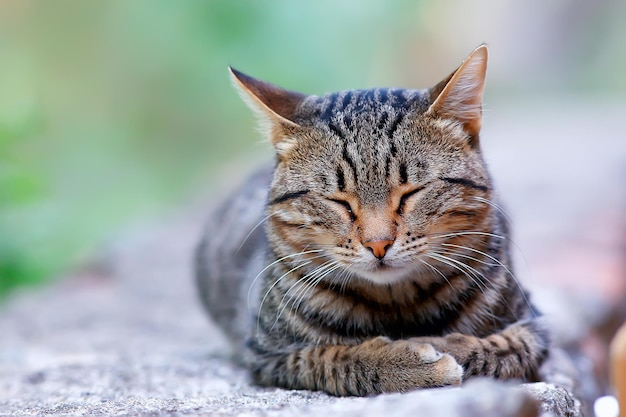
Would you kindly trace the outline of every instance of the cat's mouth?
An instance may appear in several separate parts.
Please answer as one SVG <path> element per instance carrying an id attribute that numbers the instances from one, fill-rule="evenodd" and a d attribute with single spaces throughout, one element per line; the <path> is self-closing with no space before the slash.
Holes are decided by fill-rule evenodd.
<path id="1" fill-rule="evenodd" d="M 380 260 L 376 269 L 377 270 L 383 272 L 392 270 L 397 269 L 390 265 L 386 263 L 385 262 L 384 260 Z"/>
<path id="2" fill-rule="evenodd" d="M 410 273 L 410 270 L 391 265 L 383 260 L 380 260 L 376 266 L 370 269 L 360 271 L 361 276 L 369 281 L 379 284 L 388 284 L 400 281 Z"/>

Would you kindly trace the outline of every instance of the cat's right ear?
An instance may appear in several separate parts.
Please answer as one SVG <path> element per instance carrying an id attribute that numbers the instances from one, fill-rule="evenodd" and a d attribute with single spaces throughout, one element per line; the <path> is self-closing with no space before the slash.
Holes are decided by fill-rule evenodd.
<path id="1" fill-rule="evenodd" d="M 229 71 L 234 83 L 243 99 L 256 114 L 260 120 L 263 133 L 267 135 L 279 155 L 285 155 L 294 143 L 289 134 L 300 127 L 294 119 L 298 106 L 307 96 L 303 94 L 283 89 L 272 84 L 251 77 L 229 66 Z"/>
<path id="2" fill-rule="evenodd" d="M 426 113 L 460 122 L 466 132 L 472 140 L 472 144 L 477 144 L 482 121 L 482 99 L 485 81 L 488 53 L 486 44 L 482 44 L 473 51 L 463 62 L 460 67 L 447 78 L 429 90 L 432 103 Z"/>

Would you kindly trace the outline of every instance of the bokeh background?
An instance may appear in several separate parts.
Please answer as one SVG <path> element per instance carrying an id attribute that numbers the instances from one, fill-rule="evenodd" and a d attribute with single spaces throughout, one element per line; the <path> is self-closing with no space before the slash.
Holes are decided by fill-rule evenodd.
<path id="1" fill-rule="evenodd" d="M 229 183 L 232 171 L 249 166 L 240 161 L 268 159 L 272 153 L 255 132 L 253 119 L 231 87 L 226 69 L 229 64 L 260 78 L 308 93 L 378 86 L 428 87 L 450 73 L 477 44 L 488 42 L 491 54 L 485 116 L 498 119 L 497 109 L 506 108 L 514 121 L 517 109 L 521 109 L 517 124 L 537 125 L 524 111 L 537 108 L 544 119 L 576 102 L 577 113 L 562 119 L 570 132 L 579 130 L 572 122 L 584 122 L 589 108 L 618 122 L 626 95 L 626 2 L 619 0 L 490 1 L 432 0 L 309 1 L 277 0 L 271 2 L 222 0 L 200 1 L 66 1 L 7 0 L 0 2 L 0 297 L 17 286 L 48 281 L 79 265 L 132 226 L 210 195 L 210 190 Z M 504 146 L 527 146 L 522 133 Z M 614 144 L 626 141 L 623 131 L 614 130 Z M 588 145 L 595 140 L 591 129 Z"/>

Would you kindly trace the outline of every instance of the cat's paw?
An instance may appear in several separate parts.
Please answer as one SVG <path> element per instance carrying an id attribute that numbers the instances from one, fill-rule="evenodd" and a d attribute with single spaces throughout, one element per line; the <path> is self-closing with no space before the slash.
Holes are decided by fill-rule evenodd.
<path id="1" fill-rule="evenodd" d="M 432 345 L 425 343 L 418 343 L 408 340 L 400 340 L 392 343 L 390 352 L 391 360 L 395 362 L 392 367 L 396 369 L 397 375 L 402 376 L 404 382 L 410 385 L 412 389 L 417 388 L 436 387 L 450 385 L 460 385 L 463 377 L 463 369 L 451 355 L 439 352 Z"/>
<path id="2" fill-rule="evenodd" d="M 420 361 L 424 364 L 429 364 L 434 363 L 442 359 L 443 354 L 437 350 L 435 348 L 432 344 L 426 343 L 417 343 L 410 341 L 406 341 L 407 347 L 409 351 L 413 352 L 418 355 Z M 399 345 L 403 345 L 404 341 L 400 341 Z"/>

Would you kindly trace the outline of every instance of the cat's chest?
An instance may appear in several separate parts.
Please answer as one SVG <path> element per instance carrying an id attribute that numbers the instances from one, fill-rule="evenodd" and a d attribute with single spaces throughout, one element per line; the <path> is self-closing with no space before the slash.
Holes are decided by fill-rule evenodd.
<path id="1" fill-rule="evenodd" d="M 385 336 L 395 339 L 423 336 L 436 336 L 477 327 L 480 321 L 468 300 L 476 297 L 480 298 L 481 293 L 460 285 L 455 288 L 448 284 L 442 285 L 435 283 L 424 288 L 411 284 L 398 288 L 377 288 L 381 292 L 388 292 L 375 297 L 350 288 L 338 288 L 331 285 L 319 284 L 296 304 L 291 306 L 282 306 L 280 312 L 284 324 L 305 339 L 310 340 L 334 342 L 365 339 L 378 336 Z M 280 299 L 286 298 L 283 293 Z"/>

